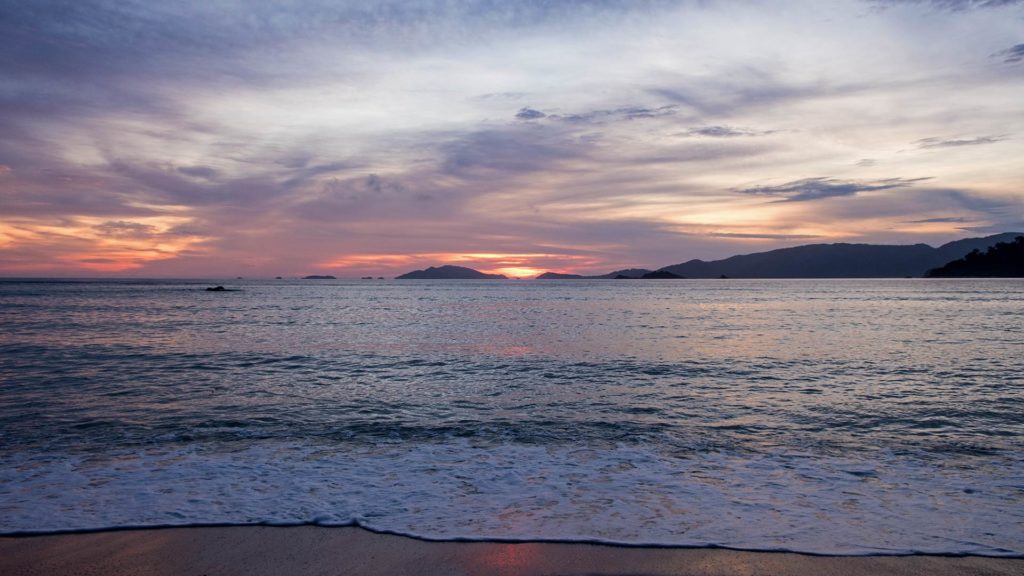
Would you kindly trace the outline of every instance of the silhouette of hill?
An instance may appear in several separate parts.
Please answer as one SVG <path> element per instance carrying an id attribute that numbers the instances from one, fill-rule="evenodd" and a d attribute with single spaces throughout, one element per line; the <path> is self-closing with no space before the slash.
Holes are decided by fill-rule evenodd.
<path id="1" fill-rule="evenodd" d="M 973 238 L 951 242 L 936 248 L 925 244 L 901 245 L 850 244 L 844 243 L 806 245 L 732 257 L 716 261 L 694 260 L 661 268 L 661 270 L 690 278 L 718 278 L 724 275 L 731 278 L 825 278 L 920 277 L 927 271 L 953 259 L 962 257 L 974 250 L 987 248 L 999 242 L 1011 240 L 1021 233 L 1006 233 L 982 238 Z"/>
<path id="2" fill-rule="evenodd" d="M 685 278 L 856 278 L 921 277 L 929 270 L 978 250 L 982 251 L 1001 242 L 1011 242 L 1022 233 L 1008 232 L 981 238 L 968 238 L 947 243 L 936 248 L 925 244 L 903 245 L 884 245 L 840 243 L 832 244 L 813 244 L 737 256 L 715 261 L 694 260 L 661 268 L 656 272 L 666 272 Z M 539 275 L 537 279 L 622 279 L 643 278 L 653 271 L 645 269 L 631 268 L 594 276 L 549 272 Z"/>
<path id="3" fill-rule="evenodd" d="M 332 280 L 337 278 L 332 275 L 309 275 L 303 277 L 303 279 L 320 280 Z"/>
<path id="4" fill-rule="evenodd" d="M 1000 242 L 990 247 L 984 253 L 977 247 L 963 257 L 931 270 L 926 273 L 926 277 L 1024 277 L 1024 235 L 1016 237 L 1012 242 Z"/>
<path id="5" fill-rule="evenodd" d="M 636 268 L 632 268 L 630 269 L 617 270 L 607 274 L 589 277 L 594 279 L 617 278 L 621 277 L 628 278 L 639 278 L 652 271 L 648 269 Z"/>
<path id="6" fill-rule="evenodd" d="M 537 279 L 610 279 L 624 278 L 631 279 L 640 278 L 645 274 L 652 272 L 647 269 L 633 268 L 614 271 L 606 274 L 600 275 L 584 276 L 584 275 L 549 272 L 542 273 Z"/>
<path id="7" fill-rule="evenodd" d="M 974 250 L 984 251 L 993 246 L 999 243 L 1011 243 L 1015 241 L 1016 237 L 1020 236 L 1024 233 L 1020 232 L 1009 232 L 981 238 L 971 238 L 963 239 L 947 243 L 937 248 L 943 258 L 941 263 L 943 264 L 955 259 L 961 258 Z"/>
<path id="8" fill-rule="evenodd" d="M 416 270 L 396 277 L 396 279 L 507 279 L 506 276 L 498 274 L 486 274 L 471 268 L 451 265 L 446 265 L 438 267 L 429 267 L 424 270 Z"/>
<path id="9" fill-rule="evenodd" d="M 639 278 L 644 279 L 683 279 L 684 277 L 669 271 L 665 270 L 658 270 L 644 274 Z"/>
<path id="10" fill-rule="evenodd" d="M 551 272 L 545 272 L 536 277 L 539 279 L 544 279 L 548 280 L 553 279 L 583 279 L 588 277 L 577 274 L 570 274 Z"/>

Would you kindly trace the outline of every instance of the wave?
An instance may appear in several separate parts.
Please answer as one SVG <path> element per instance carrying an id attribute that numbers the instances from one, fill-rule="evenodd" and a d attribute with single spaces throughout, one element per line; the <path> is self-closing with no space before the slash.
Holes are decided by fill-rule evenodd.
<path id="1" fill-rule="evenodd" d="M 446 443 L 357 447 L 337 444 L 194 445 L 180 450 L 141 450 L 89 455 L 12 455 L 0 461 L 0 532 L 11 534 L 136 527 L 245 524 L 350 526 L 435 540 L 573 541 L 652 546 L 710 546 L 755 550 L 782 550 L 818 554 L 931 554 L 1013 556 L 1024 554 L 1021 462 L 1013 459 L 978 470 L 879 452 L 860 458 L 823 458 L 806 452 L 756 456 L 718 452 L 679 456 L 628 445 L 610 449 L 518 445 L 477 446 L 469 440 Z"/>

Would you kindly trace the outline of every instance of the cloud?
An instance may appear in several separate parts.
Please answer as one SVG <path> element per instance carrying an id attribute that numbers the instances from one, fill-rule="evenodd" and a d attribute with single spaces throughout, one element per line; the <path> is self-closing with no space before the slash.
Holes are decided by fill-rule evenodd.
<path id="1" fill-rule="evenodd" d="M 307 159 L 298 165 L 283 166 L 268 163 L 260 168 L 229 176 L 208 167 L 176 167 L 155 161 L 124 158 L 111 158 L 109 163 L 98 170 L 120 179 L 122 188 L 135 188 L 135 194 L 149 199 L 155 203 L 198 207 L 244 205 L 246 209 L 264 208 L 336 173 L 344 173 L 352 169 L 353 163 L 339 161 L 312 163 Z"/>
<path id="2" fill-rule="evenodd" d="M 774 67 L 746 64 L 728 70 L 722 74 L 710 77 L 704 75 L 683 77 L 673 82 L 647 87 L 646 92 L 672 103 L 703 118 L 726 117 L 752 111 L 762 111 L 791 103 L 858 93 L 874 88 L 861 83 L 849 82 L 840 84 L 826 82 L 821 80 L 793 79 Z"/>
<path id="3" fill-rule="evenodd" d="M 964 227 L 959 229 L 973 233 L 994 234 L 1008 232 L 1020 232 L 1024 233 L 1024 220 L 1007 220 L 996 223 L 982 226 Z"/>
<path id="4" fill-rule="evenodd" d="M 676 114 L 678 106 L 674 105 L 664 105 L 659 107 L 632 106 L 604 109 L 596 109 L 583 112 L 569 113 L 546 113 L 527 107 L 520 109 L 515 116 L 518 120 L 537 120 L 545 118 L 554 121 L 576 124 L 598 124 L 634 120 L 664 118 Z"/>
<path id="5" fill-rule="evenodd" d="M 503 100 L 519 100 L 527 97 L 529 94 L 525 92 L 509 91 L 503 92 L 481 94 L 475 97 L 475 99 L 482 100 L 498 99 Z"/>
<path id="6" fill-rule="evenodd" d="M 149 3 L 139 0 L 83 0 L 76 2 L 40 0 L 28 4 L 6 3 L 0 13 L 0 69 L 4 85 L 0 92 L 0 133 L 11 139 L 15 128 L 34 122 L 103 120 L 109 116 L 165 119 L 171 134 L 193 128 L 195 107 L 191 100 L 217 94 L 207 101 L 218 103 L 241 97 L 237 105 L 224 108 L 232 113 L 241 111 L 254 95 L 324 87 L 340 80 L 359 88 L 385 64 L 402 73 L 410 70 L 393 62 L 414 53 L 435 54 L 447 58 L 450 50 L 464 50 L 485 38 L 492 42 L 513 31 L 562 25 L 597 25 L 620 14 L 670 9 L 673 3 L 666 0 L 628 1 L 608 0 L 551 3 L 532 0 L 447 0 L 358 2 L 353 0 L 311 0 L 300 2 L 256 2 L 242 7 L 236 3 L 177 3 L 163 6 L 157 15 Z M 231 121 L 213 114 L 204 119 L 211 125 L 194 127 L 215 134 Z M 495 92 L 505 98 L 515 97 L 514 90 Z M 304 106 L 290 103 L 295 111 Z"/>
<path id="7" fill-rule="evenodd" d="M 151 237 L 158 232 L 156 226 L 128 221 L 108 221 L 93 228 L 103 235 L 124 238 L 134 238 L 139 239 Z"/>
<path id="8" fill-rule="evenodd" d="M 463 210 L 463 203 L 473 196 L 473 188 L 457 178 L 439 178 L 433 170 L 387 174 L 370 173 L 366 175 L 332 178 L 313 188 L 287 195 L 274 206 L 274 217 L 282 220 L 308 223 L 306 233 L 321 226 L 332 227 L 339 230 L 351 227 L 378 227 L 377 233 L 386 231 L 390 234 L 417 229 L 426 231 L 430 223 L 444 223 L 451 219 L 457 219 Z"/>
<path id="9" fill-rule="evenodd" d="M 963 11 L 975 9 L 996 8 L 1011 6 L 1020 5 L 1024 0 L 867 0 L 879 7 L 906 5 L 925 5 L 942 10 L 953 11 Z"/>
<path id="10" fill-rule="evenodd" d="M 725 238 L 754 239 L 785 240 L 796 240 L 811 239 L 821 237 L 815 235 L 793 234 L 752 233 L 707 232 L 702 234 L 707 236 Z"/>
<path id="11" fill-rule="evenodd" d="M 942 223 L 961 223 L 969 221 L 967 218 L 961 217 L 938 217 L 934 218 L 931 218 L 907 221 L 906 223 L 913 224 Z"/>
<path id="12" fill-rule="evenodd" d="M 310 164 L 311 159 L 306 159 L 300 165 L 286 166 L 289 170 L 282 174 L 280 181 L 282 187 L 289 189 L 300 187 L 311 182 L 315 182 L 323 176 L 341 173 L 346 174 L 361 167 L 359 163 L 352 161 L 333 161 Z"/>
<path id="13" fill-rule="evenodd" d="M 118 260 L 110 258 L 82 258 L 77 261 L 86 264 L 117 264 L 120 262 Z"/>
<path id="14" fill-rule="evenodd" d="M 515 117 L 520 120 L 532 120 L 544 118 L 548 115 L 544 113 L 527 107 L 523 107 L 516 113 Z"/>
<path id="15" fill-rule="evenodd" d="M 721 138 L 742 137 L 768 135 L 774 133 L 774 130 L 757 130 L 725 126 L 705 126 L 691 128 L 682 135 L 689 136 L 700 136 Z"/>
<path id="16" fill-rule="evenodd" d="M 28 5 L 6 4 L 0 18 L 0 65 L 19 76 L 45 75 L 79 79 L 83 86 L 93 87 L 137 75 L 193 82 L 200 80 L 228 84 L 255 81 L 279 83 L 294 82 L 312 64 L 308 58 L 302 67 L 281 66 L 289 49 L 300 45 L 325 46 L 342 37 L 351 48 L 406 51 L 461 44 L 486 31 L 526 29 L 606 18 L 625 13 L 665 9 L 674 3 L 667 0 L 613 0 L 550 2 L 531 0 L 426 0 L 419 2 L 388 0 L 368 3 L 351 0 L 308 0 L 301 2 L 257 2 L 241 7 L 233 3 L 175 3 L 154 14 L 151 4 L 141 0 L 82 0 L 70 3 L 60 0 L 37 0 Z"/>
<path id="17" fill-rule="evenodd" d="M 183 167 L 178 167 L 177 171 L 186 175 L 210 180 L 214 179 L 218 176 L 220 172 L 214 168 L 207 166 L 187 166 Z"/>
<path id="18" fill-rule="evenodd" d="M 900 190 L 898 194 L 855 196 L 846 202 L 828 203 L 819 203 L 813 207 L 814 217 L 829 222 L 885 221 L 895 224 L 909 224 L 913 220 L 919 220 L 926 224 L 930 214 L 958 214 L 972 222 L 981 221 L 997 222 L 1018 220 L 1024 212 L 1024 200 L 1011 198 L 995 198 L 973 190 L 924 186 L 913 186 Z"/>
<path id="19" fill-rule="evenodd" d="M 929 178 L 915 178 L 911 179 L 897 178 L 892 178 L 867 182 L 845 181 L 824 177 L 817 177 L 794 181 L 782 185 L 770 186 L 757 186 L 737 190 L 745 194 L 784 197 L 779 201 L 790 202 L 810 201 L 829 198 L 855 195 L 862 192 L 883 190 L 907 187 Z"/>
<path id="20" fill-rule="evenodd" d="M 625 107 L 610 109 L 600 109 L 579 113 L 564 114 L 560 115 L 556 114 L 551 115 L 550 118 L 575 123 L 592 123 L 656 118 L 674 115 L 678 107 L 674 105 L 665 105 L 654 108 L 639 106 Z"/>
<path id="21" fill-rule="evenodd" d="M 465 133 L 441 145 L 440 150 L 443 156 L 440 169 L 444 174 L 468 177 L 486 172 L 492 174 L 496 172 L 518 175 L 541 171 L 563 160 L 580 156 L 582 144 L 573 140 L 566 133 L 538 126 L 535 130 L 530 127 L 506 129 L 495 128 Z"/>
<path id="22" fill-rule="evenodd" d="M 983 136 L 967 139 L 950 139 L 944 140 L 937 137 L 933 137 L 922 139 L 917 141 L 918 148 L 927 149 L 951 147 L 970 146 L 997 143 L 1007 139 L 1007 135 L 996 135 L 992 136 Z"/>
<path id="23" fill-rule="evenodd" d="M 1024 42 L 993 54 L 993 57 L 1000 58 L 1006 63 L 1015 64 L 1024 61 Z"/>

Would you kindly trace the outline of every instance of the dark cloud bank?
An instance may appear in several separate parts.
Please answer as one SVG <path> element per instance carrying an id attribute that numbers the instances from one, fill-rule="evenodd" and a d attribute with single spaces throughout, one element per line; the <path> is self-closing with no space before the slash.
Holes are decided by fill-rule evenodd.
<path id="1" fill-rule="evenodd" d="M 931 179 L 927 177 L 907 179 L 901 178 L 892 178 L 867 182 L 843 181 L 826 177 L 814 177 L 790 182 L 785 184 L 772 186 L 757 186 L 737 190 L 745 194 L 781 197 L 779 201 L 790 202 L 809 201 L 837 197 L 852 196 L 862 192 L 884 190 L 907 187 L 917 182 Z"/>

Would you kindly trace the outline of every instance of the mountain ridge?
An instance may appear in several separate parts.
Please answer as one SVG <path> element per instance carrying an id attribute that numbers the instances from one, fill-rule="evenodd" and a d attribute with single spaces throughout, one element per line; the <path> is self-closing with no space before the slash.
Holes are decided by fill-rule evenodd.
<path id="1" fill-rule="evenodd" d="M 925 244 L 896 245 L 852 243 L 812 244 L 732 256 L 724 259 L 709 261 L 696 259 L 659 268 L 653 272 L 666 272 L 687 278 L 704 279 L 728 277 L 733 278 L 875 278 L 922 277 L 928 271 L 965 256 L 975 250 L 983 251 L 1001 242 L 1013 242 L 1022 232 L 1007 232 L 984 237 L 966 238 L 949 242 L 936 247 Z M 620 275 L 640 277 L 653 271 L 640 269 L 629 269 L 642 272 L 635 276 L 623 274 L 619 271 L 596 276 L 550 273 L 540 274 L 539 279 L 583 279 L 614 278 Z"/>
<path id="2" fill-rule="evenodd" d="M 415 270 L 399 276 L 395 278 L 400 280 L 409 279 L 507 279 L 506 276 L 499 274 L 489 274 L 481 272 L 471 268 L 451 265 L 444 265 L 437 267 L 432 266 L 422 270 Z"/>
<path id="3" fill-rule="evenodd" d="M 1019 235 L 1011 242 L 1001 242 L 991 246 L 984 252 L 979 249 L 974 249 L 963 257 L 949 262 L 941 267 L 932 269 L 926 273 L 926 277 L 944 278 L 965 277 L 1024 277 L 1024 235 Z"/>

